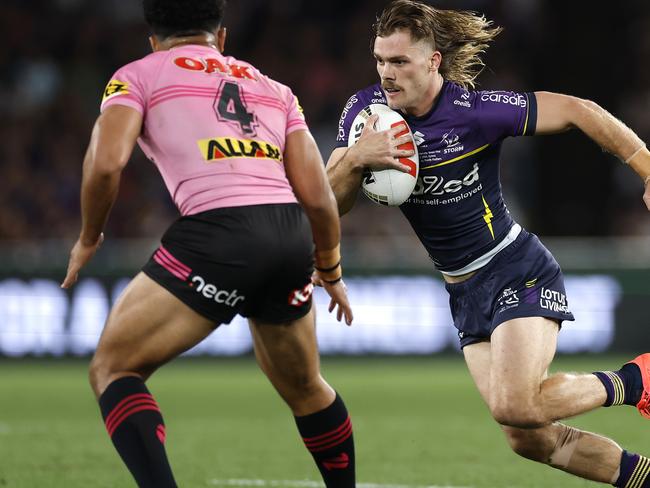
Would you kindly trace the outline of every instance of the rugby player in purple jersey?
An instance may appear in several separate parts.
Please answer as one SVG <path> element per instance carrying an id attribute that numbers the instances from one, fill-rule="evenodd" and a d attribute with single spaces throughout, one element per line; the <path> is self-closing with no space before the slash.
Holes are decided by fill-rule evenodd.
<path id="1" fill-rule="evenodd" d="M 499 153 L 505 137 L 552 134 L 578 128 L 605 150 L 629 164 L 645 184 L 644 202 L 650 210 L 650 152 L 633 131 L 592 101 L 549 92 L 474 91 L 474 81 L 483 66 L 480 56 L 500 30 L 480 15 L 469 12 L 436 9 L 415 0 L 393 0 L 375 22 L 373 50 L 380 82 L 354 93 L 342 111 L 336 145 L 326 169 L 342 215 L 351 210 L 366 168 L 408 170 L 397 160 L 412 153 L 399 148 L 408 136 L 396 137 L 397 129 L 375 132 L 371 118 L 356 145 L 346 147 L 354 117 L 369 103 L 383 103 L 403 114 L 417 141 L 420 165 L 418 183 L 410 198 L 400 208 L 445 280 L 454 321 L 468 368 L 494 419 L 500 424 L 510 445 L 517 454 L 584 478 L 628 488 L 650 488 L 650 459 L 621 449 L 613 440 L 560 423 L 559 421 L 602 406 L 635 405 L 643 416 L 650 418 L 650 354 L 641 355 L 618 370 L 584 374 L 548 373 L 562 321 L 572 320 L 560 266 L 537 238 L 514 221 L 503 202 L 499 177 Z"/>
<path id="2" fill-rule="evenodd" d="M 80 237 L 72 250 L 63 288 L 70 287 L 103 240 L 102 230 L 117 195 L 121 172 L 128 161 L 136 141 L 159 170 L 182 216 L 168 230 L 150 260 L 132 281 L 110 313 L 90 367 L 90 379 L 112 442 L 140 487 L 161 488 L 177 486 L 165 452 L 165 427 L 159 407 L 144 383 L 158 367 L 199 343 L 221 324 L 230 322 L 237 313 L 248 318 L 257 362 L 294 415 L 301 437 L 312 455 L 328 488 L 352 488 L 356 485 L 352 423 L 342 399 L 321 376 L 312 305 L 312 270 L 316 266 L 316 279 L 331 297 L 330 311 L 337 307 L 337 319 L 351 324 L 353 317 L 341 276 L 338 213 L 319 152 L 291 89 L 265 76 L 250 64 L 223 54 L 225 31 L 221 26 L 225 0 L 144 0 L 144 15 L 153 32 L 150 40 L 154 52 L 119 69 L 107 85 L 85 159 L 81 192 L 82 222 Z M 264 416 L 264 406 L 259 404 L 259 415 Z"/>

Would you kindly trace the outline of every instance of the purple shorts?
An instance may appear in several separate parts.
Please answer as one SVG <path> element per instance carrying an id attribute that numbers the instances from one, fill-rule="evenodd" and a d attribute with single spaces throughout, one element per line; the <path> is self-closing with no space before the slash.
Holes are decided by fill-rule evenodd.
<path id="1" fill-rule="evenodd" d="M 544 317 L 556 320 L 560 325 L 565 319 L 573 322 L 574 318 L 568 307 L 563 277 L 560 267 L 552 255 L 543 245 L 537 236 L 522 229 L 516 240 L 500 252 L 485 266 L 469 279 L 460 283 L 446 284 L 446 288 L 450 296 L 450 305 L 454 324 L 458 331 L 461 347 L 488 339 L 497 326 L 508 320 L 525 317 Z"/>

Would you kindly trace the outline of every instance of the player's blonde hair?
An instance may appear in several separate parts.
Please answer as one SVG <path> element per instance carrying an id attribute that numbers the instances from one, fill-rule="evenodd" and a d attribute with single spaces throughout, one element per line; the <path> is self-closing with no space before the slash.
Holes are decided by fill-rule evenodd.
<path id="1" fill-rule="evenodd" d="M 385 37 L 400 29 L 407 29 L 415 41 L 425 39 L 431 42 L 434 49 L 442 53 L 442 60 L 439 70 L 443 77 L 466 88 L 475 88 L 475 80 L 485 66 L 480 55 L 485 52 L 490 43 L 502 30 L 499 26 L 492 27 L 492 22 L 476 12 L 437 9 L 417 0 L 393 0 L 382 12 L 373 26 L 375 36 Z"/>

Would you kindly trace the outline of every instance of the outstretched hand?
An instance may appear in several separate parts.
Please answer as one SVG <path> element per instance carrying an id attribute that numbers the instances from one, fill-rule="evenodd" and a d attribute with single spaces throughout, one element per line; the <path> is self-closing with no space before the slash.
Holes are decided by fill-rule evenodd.
<path id="1" fill-rule="evenodd" d="M 414 156 L 414 150 L 398 149 L 400 145 L 410 142 L 411 138 L 410 134 L 404 134 L 396 138 L 396 135 L 404 130 L 401 126 L 381 131 L 375 130 L 375 125 L 378 119 L 378 115 L 374 114 L 368 118 L 358 141 L 350 150 L 356 152 L 356 158 L 365 162 L 364 166 L 374 170 L 393 169 L 408 173 L 412 168 L 399 162 L 399 158 Z"/>
<path id="2" fill-rule="evenodd" d="M 335 283 L 328 283 L 321 279 L 316 272 L 312 276 L 312 281 L 314 285 L 323 287 L 330 297 L 330 303 L 327 310 L 331 313 L 337 306 L 338 308 L 336 313 L 337 321 L 341 321 L 344 316 L 345 322 L 349 327 L 352 323 L 353 319 L 353 315 L 347 294 L 347 288 L 342 279 Z"/>
<path id="3" fill-rule="evenodd" d="M 78 274 L 81 268 L 86 265 L 89 260 L 93 257 L 97 250 L 104 240 L 104 235 L 102 232 L 95 243 L 89 245 L 82 242 L 81 238 L 78 239 L 71 251 L 66 276 L 61 285 L 62 288 L 68 288 L 75 284 L 78 278 Z"/>

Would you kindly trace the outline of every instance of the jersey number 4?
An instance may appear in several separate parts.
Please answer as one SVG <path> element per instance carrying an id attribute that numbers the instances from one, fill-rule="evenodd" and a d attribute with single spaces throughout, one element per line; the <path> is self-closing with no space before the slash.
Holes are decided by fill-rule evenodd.
<path id="1" fill-rule="evenodd" d="M 237 125 L 244 135 L 251 137 L 256 135 L 257 120 L 255 114 L 248 111 L 242 97 L 241 86 L 237 83 L 223 80 L 218 91 L 214 106 L 218 119 L 229 123 Z"/>

